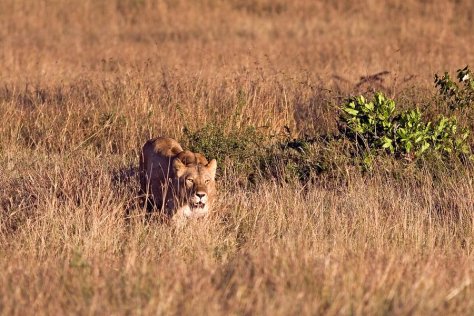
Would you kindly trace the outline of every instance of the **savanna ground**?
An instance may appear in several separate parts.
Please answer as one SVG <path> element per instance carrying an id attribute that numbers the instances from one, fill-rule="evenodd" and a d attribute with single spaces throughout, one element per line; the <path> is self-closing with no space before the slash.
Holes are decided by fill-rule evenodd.
<path id="1" fill-rule="evenodd" d="M 346 1 L 220 0 L 174 1 L 130 0 L 101 1 L 5 0 L 0 3 L 0 312 L 5 315 L 118 314 L 360 314 L 474 315 L 474 191 L 472 163 L 467 159 L 407 160 L 381 154 L 367 171 L 345 148 L 324 144 L 325 136 L 337 134 L 338 107 L 347 96 L 380 90 L 396 100 L 398 106 L 424 108 L 429 119 L 444 111 L 433 84 L 433 75 L 474 63 L 474 3 L 470 1 Z M 158 135 L 173 136 L 189 148 L 201 147 L 218 157 L 220 198 L 214 214 L 207 220 L 192 221 L 181 228 L 147 216 L 139 196 L 135 174 L 140 147 L 148 138 Z M 308 145 L 314 155 L 295 159 L 277 144 L 307 137 L 319 140 Z M 458 113 L 460 123 L 469 126 L 469 114 Z M 266 146 L 277 148 L 274 154 L 260 152 Z"/>

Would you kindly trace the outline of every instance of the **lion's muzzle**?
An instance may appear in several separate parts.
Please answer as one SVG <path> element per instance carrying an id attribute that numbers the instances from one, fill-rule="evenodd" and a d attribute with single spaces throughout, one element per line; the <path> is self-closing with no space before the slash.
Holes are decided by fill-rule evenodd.
<path id="1" fill-rule="evenodd" d="M 200 191 L 192 195 L 189 202 L 190 202 L 190 205 L 194 208 L 204 208 L 208 200 L 208 196 L 206 192 Z"/>

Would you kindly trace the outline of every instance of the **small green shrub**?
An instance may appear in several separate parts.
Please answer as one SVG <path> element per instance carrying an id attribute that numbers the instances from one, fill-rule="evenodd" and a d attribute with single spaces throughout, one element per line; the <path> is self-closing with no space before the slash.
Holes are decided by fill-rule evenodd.
<path id="1" fill-rule="evenodd" d="M 392 150 L 392 154 L 396 149 L 396 151 L 405 155 L 409 155 L 414 152 L 418 156 L 422 155 L 425 151 L 429 149 L 431 145 L 431 136 L 432 132 L 431 127 L 431 122 L 425 123 L 422 119 L 422 115 L 419 109 L 409 110 L 400 114 L 394 118 L 394 128 L 395 132 L 393 136 L 392 140 L 396 148 Z"/>
<path id="2" fill-rule="evenodd" d="M 470 150 L 467 141 L 469 135 L 469 131 L 464 128 L 459 128 L 455 117 L 449 118 L 441 116 L 438 120 L 433 126 L 431 130 L 431 140 L 434 145 L 434 149 L 437 151 L 441 151 L 449 153 L 453 152 L 458 153 L 468 154 Z"/>
<path id="3" fill-rule="evenodd" d="M 342 107 L 343 113 L 341 120 L 345 125 L 344 134 L 359 144 L 363 144 L 367 148 L 388 148 L 393 151 L 392 137 L 393 127 L 392 121 L 395 109 L 395 105 L 394 101 L 385 98 L 383 94 L 377 93 L 372 101 L 367 101 L 363 96 L 353 97 Z"/>
<path id="4" fill-rule="evenodd" d="M 381 93 L 376 93 L 370 102 L 362 96 L 351 98 L 342 107 L 340 128 L 343 133 L 358 149 L 362 148 L 363 154 L 383 151 L 393 154 L 399 157 L 412 158 L 421 156 L 427 152 L 446 153 L 458 153 L 467 154 L 469 150 L 467 143 L 468 131 L 459 128 L 455 117 L 448 118 L 441 115 L 436 122 L 424 122 L 420 109 L 412 109 L 397 114 L 394 101 L 387 98 Z"/>
<path id="5" fill-rule="evenodd" d="M 439 91 L 439 93 L 444 100 L 449 106 L 451 110 L 467 108 L 474 104 L 474 78 L 472 73 L 468 66 L 467 66 L 462 69 L 457 69 L 457 75 L 458 83 L 452 80 L 448 72 L 445 72 L 443 76 L 441 77 L 435 74 L 434 82 Z"/>

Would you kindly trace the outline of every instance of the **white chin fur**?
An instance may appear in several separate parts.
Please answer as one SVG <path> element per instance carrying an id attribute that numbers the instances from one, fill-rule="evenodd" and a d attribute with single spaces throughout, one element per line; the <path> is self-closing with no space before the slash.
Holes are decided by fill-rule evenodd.
<path id="1" fill-rule="evenodd" d="M 205 216 L 208 212 L 208 206 L 206 205 L 202 208 L 191 207 L 190 205 L 186 205 L 177 210 L 177 214 L 181 214 L 185 216 L 183 217 L 190 218 L 197 218 Z"/>

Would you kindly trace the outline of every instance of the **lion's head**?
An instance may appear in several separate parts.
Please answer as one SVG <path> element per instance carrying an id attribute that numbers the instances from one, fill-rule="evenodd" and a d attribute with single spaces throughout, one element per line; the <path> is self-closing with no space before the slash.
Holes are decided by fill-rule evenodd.
<path id="1" fill-rule="evenodd" d="M 189 217 L 200 217 L 206 215 L 212 207 L 216 196 L 216 188 L 215 179 L 217 164 L 215 158 L 209 162 L 204 156 L 198 153 L 193 153 L 189 151 L 183 151 L 177 155 L 173 162 L 173 168 L 175 176 L 175 192 L 177 201 L 179 206 L 177 213 Z"/>

